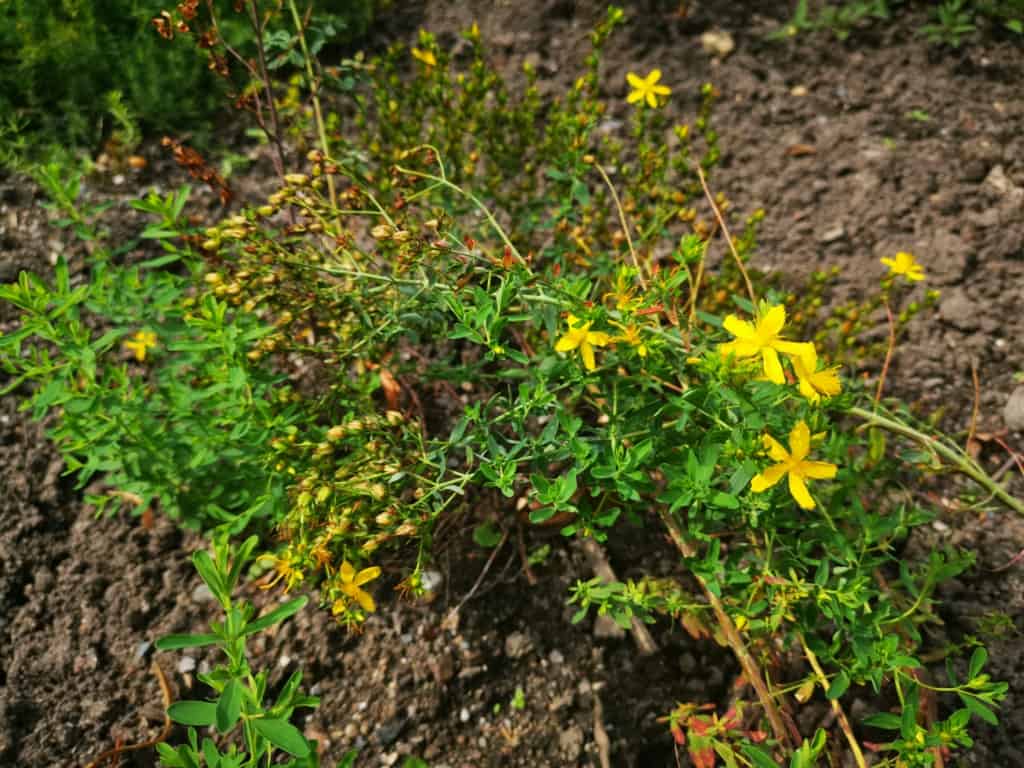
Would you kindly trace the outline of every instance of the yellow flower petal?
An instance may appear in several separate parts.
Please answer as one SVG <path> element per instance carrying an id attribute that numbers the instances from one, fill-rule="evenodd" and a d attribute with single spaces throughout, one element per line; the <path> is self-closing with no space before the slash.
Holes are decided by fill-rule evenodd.
<path id="1" fill-rule="evenodd" d="M 775 339 L 770 346 L 782 353 L 792 357 L 803 357 L 811 353 L 815 354 L 813 342 L 795 342 Z"/>
<path id="2" fill-rule="evenodd" d="M 777 352 L 772 347 L 763 347 L 761 351 L 766 377 L 775 384 L 785 384 L 785 377 Z"/>
<path id="3" fill-rule="evenodd" d="M 745 339 L 737 339 L 730 342 L 726 342 L 719 345 L 719 352 L 724 356 L 728 357 L 730 354 L 737 358 L 742 358 L 751 357 L 757 355 L 761 349 L 756 341 Z"/>
<path id="4" fill-rule="evenodd" d="M 596 369 L 596 362 L 593 347 L 585 341 L 579 347 L 584 366 L 587 371 L 592 371 Z"/>
<path id="5" fill-rule="evenodd" d="M 756 493 L 762 492 L 777 484 L 782 477 L 786 474 L 786 464 L 776 464 L 767 468 L 761 473 L 755 476 L 751 481 L 751 490 Z"/>
<path id="6" fill-rule="evenodd" d="M 662 73 L 660 69 L 653 69 L 644 80 L 645 85 L 652 86 L 660 80 Z"/>
<path id="7" fill-rule="evenodd" d="M 837 473 L 837 466 L 828 462 L 814 461 L 802 461 L 800 465 L 801 472 L 807 477 L 813 479 L 830 479 L 835 477 Z"/>
<path id="8" fill-rule="evenodd" d="M 776 337 L 782 330 L 785 324 L 786 314 L 784 306 L 780 305 L 775 305 L 757 321 L 757 330 L 759 335 Z"/>
<path id="9" fill-rule="evenodd" d="M 561 337 L 557 342 L 554 349 L 559 352 L 568 352 L 573 350 L 580 346 L 586 336 L 585 332 L 571 331 Z"/>
<path id="10" fill-rule="evenodd" d="M 774 461 L 779 462 L 786 462 L 790 459 L 789 452 L 776 440 L 772 436 L 765 434 L 762 439 L 764 444 L 767 449 L 769 457 Z"/>
<path id="11" fill-rule="evenodd" d="M 352 582 L 355 576 L 355 569 L 348 561 L 344 561 L 340 567 L 339 573 L 340 577 L 345 584 L 348 584 Z"/>
<path id="12" fill-rule="evenodd" d="M 370 594 L 356 587 L 355 592 L 352 596 L 367 613 L 375 612 L 375 602 Z"/>
<path id="13" fill-rule="evenodd" d="M 799 473 L 791 471 L 788 478 L 790 493 L 797 502 L 800 507 L 807 510 L 814 509 L 815 504 L 803 479 Z"/>
<path id="14" fill-rule="evenodd" d="M 790 454 L 794 463 L 801 462 L 808 455 L 810 448 L 810 432 L 807 424 L 803 421 L 799 421 L 793 428 L 790 434 L 789 439 Z"/>
<path id="15" fill-rule="evenodd" d="M 726 316 L 723 322 L 723 327 L 737 339 L 752 339 L 755 335 L 755 328 L 750 322 L 740 319 L 735 315 L 731 314 Z"/>
<path id="16" fill-rule="evenodd" d="M 645 80 L 636 75 L 635 73 L 629 72 L 626 76 L 628 84 L 635 89 L 642 89 L 646 85 Z"/>
<path id="17" fill-rule="evenodd" d="M 381 573 L 380 567 L 375 566 L 361 570 L 352 581 L 355 585 L 360 586 L 379 577 Z"/>

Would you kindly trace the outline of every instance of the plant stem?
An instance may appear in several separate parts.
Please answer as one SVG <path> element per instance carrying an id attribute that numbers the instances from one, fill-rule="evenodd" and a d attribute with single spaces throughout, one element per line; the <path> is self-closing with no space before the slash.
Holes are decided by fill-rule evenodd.
<path id="1" fill-rule="evenodd" d="M 260 22 L 258 10 L 255 3 L 250 1 L 248 7 L 251 24 L 255 33 L 255 41 L 259 62 L 259 74 L 266 94 L 267 106 L 271 116 L 271 121 L 273 128 L 273 141 L 277 154 L 278 171 L 283 181 L 286 166 L 284 149 L 281 136 L 280 123 L 274 97 L 269 71 L 266 60 L 263 38 L 264 25 Z"/>
<path id="2" fill-rule="evenodd" d="M 732 238 L 719 208 L 714 199 L 708 186 L 702 169 L 698 166 L 696 170 L 703 190 L 721 228 L 731 253 L 744 280 L 748 295 L 756 313 L 757 302 L 753 286 L 744 264 L 736 249 Z"/>
<path id="3" fill-rule="evenodd" d="M 471 193 L 452 183 L 445 178 L 396 165 L 395 168 L 398 172 L 407 174 L 412 176 L 426 179 L 457 193 L 464 197 L 474 204 L 481 212 L 518 262 L 523 266 L 527 265 L 525 260 L 488 208 L 482 201 Z"/>
<path id="4" fill-rule="evenodd" d="M 832 699 L 830 703 L 850 747 L 858 768 L 866 768 L 867 766 L 864 756 L 859 744 L 853 734 L 852 729 L 843 709 L 837 699 Z M 821 667 L 816 656 L 808 646 L 802 633 L 798 637 L 805 655 L 823 689 L 827 692 L 829 685 L 829 681 Z"/>
<path id="5" fill-rule="evenodd" d="M 739 662 L 747 680 L 753 687 L 760 703 L 765 712 L 777 741 L 788 753 L 790 745 L 790 740 L 774 698 L 767 685 L 758 666 L 719 599 L 707 586 L 706 582 L 699 574 L 693 573 L 700 584 L 711 606 L 728 644 Z M 678 524 L 666 509 L 660 509 L 659 515 L 679 552 L 686 558 L 693 558 L 696 554 L 695 550 L 685 538 Z"/>
<path id="6" fill-rule="evenodd" d="M 933 451 L 952 463 L 959 472 L 968 476 L 995 497 L 1019 514 L 1024 515 L 1024 503 L 1012 496 L 989 476 L 987 472 L 957 447 L 952 447 L 941 441 L 915 429 L 906 423 L 892 419 L 862 408 L 854 406 L 849 409 L 850 413 L 869 424 L 909 438 L 926 448 Z"/>
<path id="7" fill-rule="evenodd" d="M 308 48 L 304 33 L 304 26 L 300 17 L 294 0 L 289 0 L 289 6 L 303 55 L 306 72 L 309 83 L 309 88 L 312 101 L 320 148 L 326 158 L 330 156 L 326 132 L 318 93 L 319 89 L 319 81 L 316 77 L 313 67 L 313 59 Z M 337 209 L 337 199 L 336 190 L 332 174 L 326 174 L 330 201 L 332 209 Z M 340 215 L 337 219 L 337 225 L 340 230 Z"/>

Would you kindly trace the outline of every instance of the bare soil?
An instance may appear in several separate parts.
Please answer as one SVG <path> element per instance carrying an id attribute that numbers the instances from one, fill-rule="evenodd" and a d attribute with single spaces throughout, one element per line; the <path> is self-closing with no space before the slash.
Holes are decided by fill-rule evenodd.
<path id="1" fill-rule="evenodd" d="M 841 266 L 831 299 L 864 295 L 878 283 L 879 257 L 909 249 L 927 267 L 930 285 L 944 291 L 938 310 L 913 321 L 894 359 L 890 385 L 926 411 L 941 407 L 946 428 L 966 431 L 973 404 L 972 363 L 980 377 L 978 428 L 1020 449 L 1024 434 L 1007 430 L 1003 412 L 1024 366 L 1024 93 L 1024 55 L 1019 44 L 990 37 L 958 51 L 931 48 L 915 33 L 923 19 L 914 12 L 840 43 L 824 34 L 776 43 L 764 38 L 789 12 L 789 2 L 697 2 L 684 19 L 675 13 L 678 3 L 628 2 L 632 23 L 612 40 L 603 66 L 610 99 L 625 100 L 625 72 L 661 68 L 680 120 L 693 114 L 701 82 L 712 81 L 722 93 L 716 119 L 724 155 L 714 181 L 741 214 L 766 208 L 757 266 L 782 272 L 793 287 L 814 268 Z M 551 547 L 529 585 L 514 542 L 500 551 L 457 623 L 444 620 L 476 582 L 489 553 L 455 546 L 437 560 L 442 583 L 433 601 L 410 606 L 377 589 L 381 609 L 359 636 L 346 636 L 323 611 L 307 610 L 256 645 L 255 661 L 273 665 L 276 685 L 300 665 L 323 705 L 303 722 L 308 735 L 320 740 L 328 766 L 352 747 L 361 748 L 360 766 L 395 765 L 408 753 L 439 766 L 599 766 L 601 732 L 608 734 L 611 766 L 685 766 L 660 718 L 678 701 L 727 702 L 737 672 L 726 654 L 665 622 L 651 627 L 660 652 L 641 657 L 629 637 L 592 618 L 573 626 L 565 599 L 571 583 L 594 574 L 579 545 L 543 531 L 527 531 L 526 548 Z M 163 721 L 160 689 L 151 670 L 153 639 L 169 631 L 201 631 L 214 607 L 187 560 L 202 541 L 159 520 L 149 528 L 130 518 L 96 519 L 73 489 L 41 426 L 17 411 L 17 392 L 0 401 L 0 765 L 30 768 L 82 766 L 117 742 L 138 742 L 158 733 Z M 1009 512 L 963 513 L 951 496 L 938 499 L 942 518 L 910 542 L 919 552 L 948 542 L 975 550 L 978 566 L 942 590 L 944 631 L 951 641 L 980 632 L 985 617 L 1001 611 L 1012 619 L 1012 630 L 990 642 L 992 676 L 1011 683 L 1001 729 L 979 726 L 977 745 L 948 764 L 968 766 L 1024 766 L 1024 563 L 1004 568 L 1024 546 L 1024 522 Z M 530 57 L 552 89 L 573 81 L 603 7 L 589 0 L 475 0 L 458 3 L 400 3 L 380 23 L 387 34 L 409 37 L 419 25 L 436 32 L 445 45 L 476 19 L 500 66 L 513 73 Z M 0 281 L 14 280 L 22 268 L 47 274 L 55 252 L 73 247 L 46 224 L 39 197 L 23 181 L 0 181 Z M 610 548 L 609 559 L 620 578 L 674 567 L 670 553 L 637 531 Z M 180 183 L 180 174 L 164 162 L 140 174 L 98 179 L 97 197 Z M 178 695 L 188 695 L 209 657 L 157 654 Z M 736 49 L 724 59 L 704 53 L 699 36 L 710 29 L 729 31 Z M 993 440 L 983 444 L 982 460 L 995 470 L 1008 458 Z M 820 703 L 801 712 L 800 721 L 811 728 L 828 714 Z M 151 750 L 122 756 L 121 766 L 152 766 Z M 9 330 L 15 315 L 0 306 L 0 331 Z M 278 599 L 253 589 L 253 600 Z"/>

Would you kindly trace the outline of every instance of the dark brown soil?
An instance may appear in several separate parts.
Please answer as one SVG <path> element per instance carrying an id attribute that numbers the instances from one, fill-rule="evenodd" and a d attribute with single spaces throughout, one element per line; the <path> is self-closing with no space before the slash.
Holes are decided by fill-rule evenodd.
<path id="1" fill-rule="evenodd" d="M 792 284 L 812 270 L 837 264 L 843 269 L 834 295 L 862 295 L 878 282 L 881 256 L 908 249 L 927 267 L 930 285 L 944 291 L 938 312 L 915 319 L 894 360 L 892 386 L 928 409 L 943 406 L 947 428 L 965 431 L 973 403 L 972 362 L 980 373 L 979 431 L 1004 434 L 1010 446 L 1024 447 L 1023 434 L 1005 431 L 1003 410 L 1024 366 L 1024 182 L 1024 56 L 1018 44 L 987 40 L 958 51 L 931 49 L 914 33 L 922 20 L 911 15 L 840 44 L 825 35 L 771 44 L 763 36 L 787 14 L 789 3 L 697 2 L 685 19 L 673 13 L 679 3 L 630 2 L 633 23 L 613 39 L 603 69 L 611 99 L 625 97 L 625 72 L 662 68 L 680 118 L 691 116 L 700 84 L 712 80 L 722 93 L 716 119 L 725 156 L 714 181 L 742 214 L 765 207 L 758 267 L 783 271 Z M 381 609 L 359 637 L 347 637 L 323 611 L 307 610 L 255 645 L 256 661 L 273 665 L 276 683 L 300 665 L 323 704 L 304 726 L 325 747 L 325 766 L 359 746 L 362 766 L 393 765 L 410 753 L 438 766 L 600 766 L 597 733 L 607 731 L 612 766 L 676 766 L 668 730 L 656 720 L 680 700 L 725 702 L 736 673 L 719 648 L 693 642 L 681 628 L 662 623 L 652 628 L 660 652 L 640 657 L 630 638 L 590 619 L 572 626 L 565 596 L 573 581 L 594 575 L 577 543 L 530 531 L 525 546 L 552 548 L 529 586 L 515 545 L 505 545 L 457 622 L 444 620 L 477 580 L 488 553 L 438 559 L 442 583 L 433 602 L 405 605 L 378 589 Z M 63 465 L 38 426 L 17 411 L 17 392 L 0 402 L 0 765 L 30 768 L 81 766 L 119 740 L 129 743 L 152 737 L 162 726 L 160 689 L 150 669 L 153 639 L 166 632 L 202 630 L 214 607 L 189 566 L 188 554 L 202 542 L 159 521 L 150 529 L 128 518 L 95 519 L 61 473 Z M 1024 663 L 1024 563 L 1000 570 L 1024 547 L 1024 522 L 1009 512 L 963 513 L 951 502 L 940 520 L 911 543 L 920 550 L 950 542 L 977 551 L 978 566 L 942 591 L 949 638 L 978 633 L 984 617 L 1000 610 L 1015 622 L 1006 638 L 990 641 L 992 676 L 1011 683 L 1001 729 L 979 726 L 977 745 L 950 765 L 1024 766 Z M 604 12 L 598 3 L 581 0 L 401 4 L 383 24 L 400 30 L 433 29 L 445 44 L 476 18 L 499 63 L 512 72 L 529 56 L 551 84 L 572 82 L 587 46 L 586 33 Z M 0 191 L 0 281 L 12 280 L 22 268 L 46 273 L 64 237 L 44 227 L 45 215 L 23 182 L 6 181 Z M 636 574 L 636 563 L 671 570 L 672 558 L 638 534 L 611 549 L 610 561 L 622 579 Z M 178 693 L 186 696 L 209 656 L 157 655 Z M 702 51 L 699 36 L 713 27 L 732 33 L 737 49 L 721 61 Z M 993 443 L 984 444 L 983 460 L 998 468 L 1007 456 Z M 152 766 L 152 752 L 123 757 L 121 765 Z M 165 187 L 181 181 L 165 166 L 157 167 Z M 0 331 L 10 330 L 11 308 L 0 306 Z M 128 178 L 123 187 L 135 189 L 154 180 L 148 176 Z M 808 725 L 826 713 L 811 709 Z"/>

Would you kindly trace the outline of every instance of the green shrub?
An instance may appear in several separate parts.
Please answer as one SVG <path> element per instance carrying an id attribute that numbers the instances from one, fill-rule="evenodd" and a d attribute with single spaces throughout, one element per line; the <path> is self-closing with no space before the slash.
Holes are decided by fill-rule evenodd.
<path id="1" fill-rule="evenodd" d="M 93 147 L 115 127 L 109 104 L 109 94 L 118 92 L 128 113 L 148 132 L 178 132 L 207 133 L 214 115 L 225 107 L 225 82 L 209 69 L 206 55 L 192 46 L 161 38 L 152 21 L 164 10 L 175 11 L 172 0 L 9 0 L 0 4 L 0 114 L 16 117 L 27 130 L 48 140 Z M 318 2 L 317 27 L 328 30 L 335 41 L 348 42 L 366 34 L 373 17 L 374 0 Z M 222 9 L 221 31 L 233 44 L 249 39 L 248 23 L 232 10 L 233 0 L 218 0 L 217 6 Z M 264 0 L 261 5 L 274 11 L 278 4 Z"/>
<path id="2" fill-rule="evenodd" d="M 882 390 L 852 381 L 788 320 L 820 303 L 820 294 L 789 302 L 749 268 L 758 214 L 731 235 L 727 201 L 706 186 L 718 156 L 709 85 L 691 125 L 670 125 L 662 106 L 673 95 L 658 73 L 626 73 L 632 117 L 617 131 L 605 123 L 600 50 L 624 15 L 610 8 L 581 76 L 562 97 L 543 104 L 529 74 L 521 95 L 494 71 L 475 27 L 465 33 L 469 54 L 456 61 L 426 33 L 411 52 L 397 46 L 379 60 L 349 62 L 356 113 L 348 134 L 339 118 L 296 107 L 297 131 L 316 137 L 304 172 L 282 173 L 281 187 L 260 204 L 195 234 L 184 225 L 179 197 L 139 202 L 158 221 L 148 235 L 166 243 L 167 259 L 188 267 L 175 275 L 143 275 L 159 263 L 114 271 L 96 255 L 91 284 L 72 289 L 62 264 L 53 287 L 26 274 L 2 295 L 23 310 L 23 327 L 0 341 L 4 368 L 37 385 L 27 401 L 40 413 L 59 405 L 58 436 L 73 468 L 101 471 L 129 492 L 138 481 L 162 507 L 204 526 L 224 521 L 236 531 L 254 520 L 275 528 L 281 542 L 267 557 L 285 591 L 306 582 L 343 623 L 355 628 L 376 608 L 371 586 L 386 552 L 404 562 L 401 589 L 420 595 L 435 533 L 455 513 L 475 515 L 482 544 L 517 525 L 516 515 L 603 543 L 636 526 L 676 548 L 678 570 L 666 579 L 646 572 L 630 582 L 580 581 L 570 594 L 579 621 L 593 608 L 626 626 L 662 615 L 677 620 L 698 640 L 715 639 L 732 650 L 754 694 L 719 714 L 694 701 L 671 708 L 668 729 L 696 762 L 809 767 L 842 750 L 865 767 L 862 724 L 847 720 L 846 703 L 870 689 L 879 708 L 864 722 L 891 735 L 872 744 L 888 766 L 930 766 L 936 753 L 971 745 L 970 720 L 991 722 L 1007 688 L 984 673 L 988 653 L 971 637 L 954 647 L 932 637 L 936 586 L 971 566 L 971 554 L 950 549 L 907 558 L 905 539 L 936 515 L 915 491 L 940 469 L 960 471 L 1019 514 L 1024 509 L 952 440 L 918 423 L 899 402 L 881 400 Z M 901 252 L 886 260 L 879 302 L 892 312 L 922 311 L 928 266 Z M 832 708 L 840 732 L 792 733 L 778 702 L 790 694 L 799 705 L 815 694 Z M 96 232 L 74 204 L 75 188 L 47 181 L 68 222 L 88 237 Z M 152 478 L 136 457 L 140 434 L 154 466 L 176 465 L 178 474 Z M 941 682 L 922 672 L 926 659 L 950 660 Z M 212 500 L 175 495 L 212 478 Z M 112 328 L 103 332 L 81 321 L 86 309 Z M 203 724 L 222 707 L 205 701 Z M 923 704 L 944 696 L 938 717 Z M 146 410 L 157 412 L 164 429 L 156 432 Z M 94 447 L 107 461 L 88 465 Z M 722 235 L 724 259 L 711 258 Z"/>
<path id="3" fill-rule="evenodd" d="M 931 8 L 931 21 L 920 29 L 930 42 L 958 47 L 964 40 L 973 36 L 986 25 L 1019 36 L 1024 34 L 1024 0 L 932 0 L 924 4 Z M 827 3 L 813 10 L 809 0 L 798 0 L 791 21 L 773 36 L 791 36 L 806 30 L 828 30 L 840 39 L 846 39 L 855 29 L 890 19 L 894 12 L 911 4 L 901 0 L 845 0 L 839 4 Z"/>

